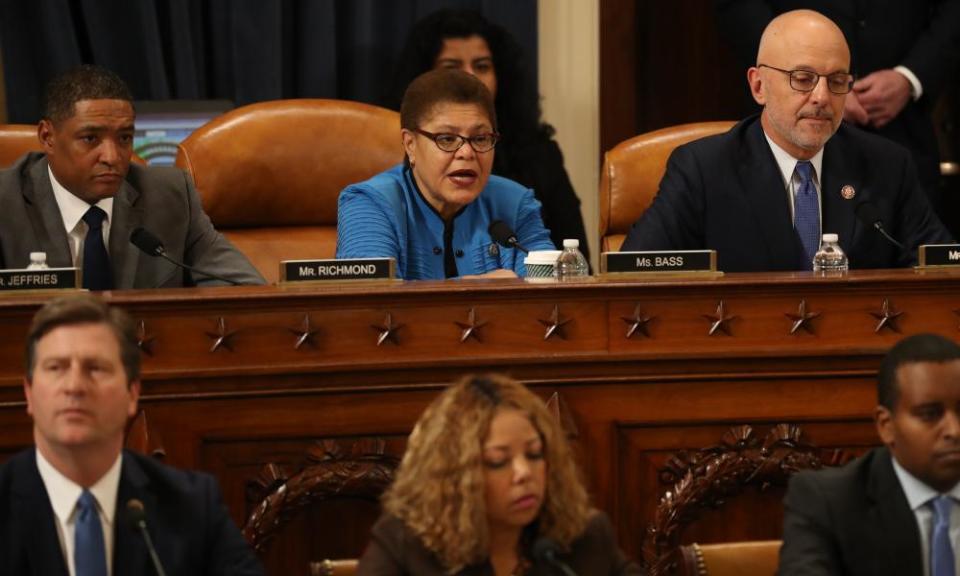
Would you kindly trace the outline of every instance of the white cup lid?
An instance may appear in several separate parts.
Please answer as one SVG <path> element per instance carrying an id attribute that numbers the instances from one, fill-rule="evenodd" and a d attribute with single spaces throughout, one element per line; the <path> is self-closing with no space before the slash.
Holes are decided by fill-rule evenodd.
<path id="1" fill-rule="evenodd" d="M 562 252 L 558 250 L 540 250 L 538 251 L 532 251 L 528 253 L 524 259 L 524 264 L 554 264 Z"/>

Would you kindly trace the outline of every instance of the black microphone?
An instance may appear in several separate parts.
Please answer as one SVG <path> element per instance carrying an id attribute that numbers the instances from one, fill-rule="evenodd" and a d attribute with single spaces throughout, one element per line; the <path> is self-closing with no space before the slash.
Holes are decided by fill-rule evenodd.
<path id="1" fill-rule="evenodd" d="M 173 259 L 167 255 L 162 241 L 146 229 L 142 227 L 138 227 L 131 232 L 130 242 L 143 252 L 152 257 L 160 257 L 172 263 L 178 267 L 186 270 L 194 274 L 198 274 L 219 280 L 232 285 L 240 285 L 238 281 L 232 280 L 206 271 L 200 270 Z"/>
<path id="2" fill-rule="evenodd" d="M 860 221 L 870 227 L 874 228 L 884 237 L 890 242 L 902 250 L 906 250 L 905 246 L 896 240 L 885 230 L 879 210 L 873 202 L 868 200 L 864 200 L 855 207 L 855 214 Z"/>
<path id="3" fill-rule="evenodd" d="M 554 567 L 565 576 L 577 576 L 575 572 L 565 563 L 557 558 L 561 549 L 558 543 L 551 539 L 546 537 L 540 537 L 534 543 L 532 549 L 532 555 L 535 563 L 544 563 Z"/>
<path id="4" fill-rule="evenodd" d="M 126 504 L 126 517 L 128 521 L 134 529 L 139 530 L 145 542 L 157 576 L 167 576 L 160 561 L 147 528 L 145 508 L 141 500 L 137 499 L 130 499 Z"/>
<path id="5" fill-rule="evenodd" d="M 506 223 L 501 220 L 495 220 L 488 226 L 488 232 L 495 241 L 502 246 L 509 248 L 516 248 L 526 253 L 530 251 L 519 243 L 516 234 Z"/>

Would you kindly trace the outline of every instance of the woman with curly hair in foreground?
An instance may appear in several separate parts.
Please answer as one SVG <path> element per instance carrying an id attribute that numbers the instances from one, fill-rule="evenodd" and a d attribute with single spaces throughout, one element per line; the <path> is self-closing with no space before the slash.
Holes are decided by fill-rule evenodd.
<path id="1" fill-rule="evenodd" d="M 617 547 L 609 519 L 603 513 L 591 509 L 574 460 L 561 428 L 539 398 L 517 382 L 498 375 L 468 376 L 442 393 L 425 411 L 414 428 L 395 481 L 383 497 L 384 514 L 372 530 L 371 542 L 360 562 L 359 574 L 491 574 L 495 576 L 553 573 L 551 567 L 537 563 L 534 551 L 551 542 L 558 548 L 556 557 L 581 575 L 641 574 Z"/>

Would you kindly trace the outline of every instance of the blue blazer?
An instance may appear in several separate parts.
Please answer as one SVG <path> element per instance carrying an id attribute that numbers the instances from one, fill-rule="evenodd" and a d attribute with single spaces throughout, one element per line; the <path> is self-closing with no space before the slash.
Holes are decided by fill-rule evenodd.
<path id="1" fill-rule="evenodd" d="M 154 573 L 143 537 L 125 520 L 125 505 L 131 498 L 140 499 L 145 506 L 148 530 L 167 574 L 179 576 L 217 576 L 222 575 L 263 576 L 263 568 L 229 516 L 213 477 L 206 474 L 177 470 L 147 457 L 125 450 L 122 465 L 115 520 L 113 576 L 136 576 Z M 67 576 L 68 572 L 58 538 L 55 518 L 46 489 L 37 469 L 35 448 L 32 447 L 14 456 L 0 467 L 0 574 L 23 576 Z"/>
<path id="2" fill-rule="evenodd" d="M 718 253 L 718 268 L 728 272 L 794 270 L 805 270 L 802 247 L 793 227 L 788 197 L 782 177 L 757 115 L 743 120 L 726 133 L 701 139 L 677 148 L 670 157 L 658 193 L 650 207 L 630 230 L 621 250 L 715 249 Z M 951 243 L 952 237 L 932 210 L 918 180 L 913 161 L 906 149 L 885 139 L 843 124 L 824 147 L 821 181 L 822 232 L 839 234 L 839 244 L 848 256 L 851 269 L 906 267 L 915 263 L 917 245 Z M 905 252 L 896 248 L 871 227 L 859 222 L 854 211 L 859 201 L 873 201 L 888 232 L 908 248 Z M 842 198 L 840 191 L 848 184 L 856 191 L 854 199 Z"/>
<path id="3" fill-rule="evenodd" d="M 409 280 L 445 278 L 444 257 L 444 221 L 418 190 L 410 170 L 400 164 L 366 181 L 349 186 L 341 192 L 338 203 L 337 258 L 392 257 L 396 259 L 398 277 Z M 497 219 L 503 221 L 515 231 L 520 244 L 531 250 L 554 250 L 549 231 L 543 226 L 540 204 L 529 189 L 507 179 L 491 175 L 486 186 L 475 200 L 461 209 L 453 220 L 452 246 L 459 276 L 481 274 L 499 269 L 513 270 L 518 276 L 525 276 L 524 254 L 517 249 L 498 247 L 488 233 L 489 224 Z"/>

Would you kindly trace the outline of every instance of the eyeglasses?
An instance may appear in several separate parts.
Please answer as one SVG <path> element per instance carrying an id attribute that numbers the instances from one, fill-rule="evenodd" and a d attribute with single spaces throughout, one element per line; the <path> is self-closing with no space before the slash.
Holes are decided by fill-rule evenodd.
<path id="1" fill-rule="evenodd" d="M 498 133 L 485 133 L 469 137 L 451 133 L 432 133 L 415 127 L 414 131 L 431 139 L 439 149 L 445 152 L 454 152 L 460 149 L 465 142 L 469 142 L 474 151 L 478 153 L 483 153 L 492 150 L 495 146 L 500 136 Z"/>
<path id="2" fill-rule="evenodd" d="M 851 91 L 854 81 L 854 76 L 847 73 L 837 73 L 826 75 L 807 70 L 786 70 L 763 64 L 758 64 L 757 67 L 766 67 L 788 75 L 791 87 L 795 90 L 802 92 L 810 92 L 814 90 L 818 84 L 821 77 L 826 78 L 828 89 L 835 94 L 846 94 Z"/>

